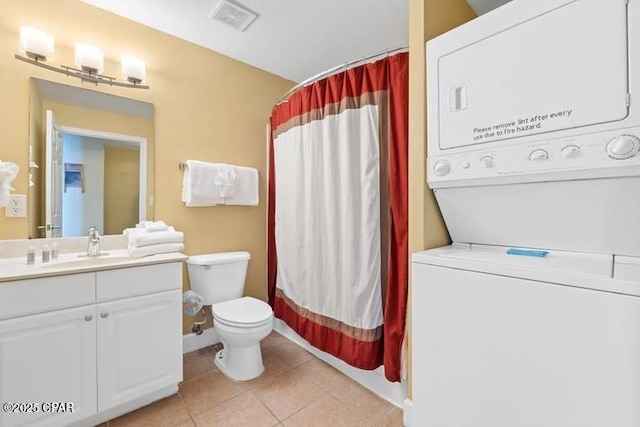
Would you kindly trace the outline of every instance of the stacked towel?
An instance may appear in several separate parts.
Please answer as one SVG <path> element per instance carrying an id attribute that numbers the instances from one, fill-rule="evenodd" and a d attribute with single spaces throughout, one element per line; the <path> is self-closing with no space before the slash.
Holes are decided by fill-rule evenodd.
<path id="1" fill-rule="evenodd" d="M 183 243 L 184 237 L 182 232 L 175 231 L 174 227 L 168 227 L 167 231 L 148 231 L 144 230 L 142 231 L 130 232 L 128 235 L 129 244 L 135 247 L 149 246 L 152 245 L 168 243 Z"/>
<path id="2" fill-rule="evenodd" d="M 214 206 L 218 204 L 255 206 L 259 203 L 258 174 L 257 169 L 229 165 L 220 163 L 208 163 L 199 161 L 187 160 L 183 180 L 182 201 L 189 207 L 204 206 Z"/>
<path id="3" fill-rule="evenodd" d="M 127 229 L 123 232 L 128 238 L 128 248 L 129 252 L 132 257 L 141 257 L 163 253 L 180 252 L 184 250 L 183 240 L 184 236 L 182 232 L 177 231 L 172 227 L 167 225 L 161 221 L 154 222 L 144 221 L 139 224 L 134 228 Z"/>
<path id="4" fill-rule="evenodd" d="M 180 252 L 184 251 L 184 245 L 181 243 L 168 243 L 164 244 L 158 244 L 149 246 L 139 247 L 134 247 L 130 245 L 128 247 L 129 252 L 132 257 L 137 258 L 159 254 L 165 253 Z"/>
<path id="5" fill-rule="evenodd" d="M 149 231 L 165 231 L 169 229 L 169 226 L 163 221 L 143 221 L 136 225 L 137 230 L 138 229 L 143 229 Z"/>

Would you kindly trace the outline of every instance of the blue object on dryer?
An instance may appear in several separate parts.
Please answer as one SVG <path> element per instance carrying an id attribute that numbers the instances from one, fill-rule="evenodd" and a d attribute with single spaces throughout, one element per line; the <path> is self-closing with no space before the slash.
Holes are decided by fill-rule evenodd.
<path id="1" fill-rule="evenodd" d="M 549 253 L 548 251 L 540 250 L 535 250 L 515 249 L 509 249 L 506 254 L 515 255 L 527 256 L 538 257 L 544 257 Z"/>

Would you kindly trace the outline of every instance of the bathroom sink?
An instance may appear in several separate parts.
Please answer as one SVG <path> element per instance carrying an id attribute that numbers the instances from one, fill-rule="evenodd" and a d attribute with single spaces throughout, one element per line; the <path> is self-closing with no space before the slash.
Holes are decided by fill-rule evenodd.
<path id="1" fill-rule="evenodd" d="M 45 268 L 62 268 L 87 267 L 115 263 L 132 260 L 132 258 L 125 250 L 124 253 L 118 253 L 104 254 L 94 257 L 89 257 L 84 254 L 76 255 L 68 255 L 63 258 L 60 258 L 41 265 Z"/>

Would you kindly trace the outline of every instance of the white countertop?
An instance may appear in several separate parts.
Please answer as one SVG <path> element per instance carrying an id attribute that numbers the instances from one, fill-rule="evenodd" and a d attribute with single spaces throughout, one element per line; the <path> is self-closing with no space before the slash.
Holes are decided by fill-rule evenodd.
<path id="1" fill-rule="evenodd" d="M 165 263 L 176 262 L 181 262 L 189 258 L 181 253 L 168 253 L 136 258 L 131 257 L 126 249 L 107 250 L 108 254 L 97 257 L 80 257 L 78 253 L 66 254 L 60 254 L 58 259 L 45 263 L 41 262 L 40 253 L 36 253 L 36 263 L 31 265 L 26 264 L 26 257 L 14 258 L 0 258 L 0 285 L 4 282 L 27 279 L 82 273 Z"/>

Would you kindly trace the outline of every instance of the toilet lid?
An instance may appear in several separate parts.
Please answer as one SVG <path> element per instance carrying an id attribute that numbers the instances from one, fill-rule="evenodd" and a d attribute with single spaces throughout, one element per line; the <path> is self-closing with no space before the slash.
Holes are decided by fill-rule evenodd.
<path id="1" fill-rule="evenodd" d="M 254 324 L 263 322 L 267 320 L 272 316 L 273 312 L 271 308 L 267 303 L 252 297 L 245 297 L 237 299 L 213 305 L 212 310 L 215 318 L 236 324 Z"/>

